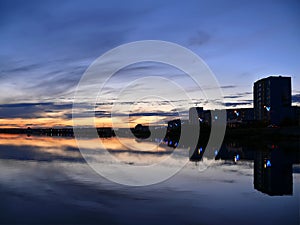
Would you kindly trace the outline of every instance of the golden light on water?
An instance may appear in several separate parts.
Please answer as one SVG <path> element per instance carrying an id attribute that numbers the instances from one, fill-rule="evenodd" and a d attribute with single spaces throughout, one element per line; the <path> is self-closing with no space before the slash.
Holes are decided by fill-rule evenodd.
<path id="1" fill-rule="evenodd" d="M 139 165 L 148 165 L 166 159 L 174 149 L 169 147 L 166 145 L 160 145 L 159 143 L 148 141 L 140 141 L 130 138 L 103 138 L 95 140 L 87 139 L 81 142 L 83 148 L 97 152 L 101 155 L 101 151 L 106 150 L 120 161 L 127 163 L 133 163 Z M 0 145 L 7 146 L 14 146 L 22 148 L 23 152 L 27 149 L 22 147 L 26 146 L 38 153 L 45 154 L 49 154 L 55 157 L 68 157 L 76 159 L 81 159 L 82 157 L 77 145 L 76 140 L 72 137 L 62 137 L 40 136 L 28 136 L 24 134 L 0 134 Z M 140 149 L 135 151 L 130 146 L 136 145 Z"/>

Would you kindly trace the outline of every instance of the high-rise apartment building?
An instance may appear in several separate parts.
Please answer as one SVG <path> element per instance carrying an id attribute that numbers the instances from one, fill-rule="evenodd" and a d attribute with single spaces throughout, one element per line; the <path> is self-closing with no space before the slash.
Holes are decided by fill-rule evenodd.
<path id="1" fill-rule="evenodd" d="M 263 121 L 273 124 L 278 124 L 286 118 L 291 117 L 291 77 L 273 76 L 268 77 L 259 80 L 254 83 L 254 88 L 253 92 L 254 98 L 254 117 L 256 120 Z"/>

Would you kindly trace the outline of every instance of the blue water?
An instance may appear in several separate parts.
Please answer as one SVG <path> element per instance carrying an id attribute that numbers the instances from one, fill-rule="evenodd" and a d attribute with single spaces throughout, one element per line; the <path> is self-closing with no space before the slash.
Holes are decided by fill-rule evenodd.
<path id="1" fill-rule="evenodd" d="M 80 155 L 75 142 L 72 138 L 53 137 L 30 137 L 19 135 L 0 135 L 0 223 L 5 224 L 290 224 L 299 224 L 299 204 L 300 168 L 294 153 L 287 152 L 276 146 L 269 152 L 263 152 L 258 149 L 249 149 L 241 145 L 237 147 L 231 145 L 223 146 L 218 156 L 219 160 L 211 160 L 205 159 L 201 162 L 190 162 L 177 174 L 164 182 L 144 187 L 131 187 L 114 183 L 100 176 L 89 167 Z M 155 161 L 155 154 L 142 154 L 142 158 L 135 153 L 122 153 L 122 148 L 114 143 L 113 139 L 106 139 L 108 145 L 112 143 L 111 150 L 118 150 L 116 154 L 119 159 L 145 163 Z M 263 163 L 270 159 L 271 168 Z M 158 154 L 158 159 L 165 156 Z"/>

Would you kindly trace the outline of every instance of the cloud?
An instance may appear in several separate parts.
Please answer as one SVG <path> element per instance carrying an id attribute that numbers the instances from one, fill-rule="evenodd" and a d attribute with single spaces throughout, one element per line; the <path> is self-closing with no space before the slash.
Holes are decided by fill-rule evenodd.
<path id="1" fill-rule="evenodd" d="M 233 95 L 227 95 L 223 97 L 226 99 L 234 99 L 243 97 L 254 94 L 251 92 L 239 92 L 241 93 L 231 94 Z"/>
<path id="2" fill-rule="evenodd" d="M 252 100 L 242 100 L 244 101 L 234 102 L 227 102 L 223 104 L 227 107 L 236 107 L 240 106 L 247 105 L 247 106 L 252 105 Z"/>
<path id="3" fill-rule="evenodd" d="M 73 90 L 74 91 L 82 75 L 87 68 L 90 61 L 52 60 L 46 63 L 44 62 L 40 62 L 33 64 L 21 61 L 6 59 L 4 63 L 0 63 L 1 67 L 0 75 L 2 80 L 1 86 L 3 93 L 0 100 L 4 103 L 9 102 L 18 102 L 23 101 L 20 99 L 25 99 L 25 101 L 30 101 L 33 99 L 44 99 L 57 100 L 57 98 L 69 98 L 74 96 Z M 17 89 L 12 92 L 11 89 Z"/>
<path id="4" fill-rule="evenodd" d="M 148 12 L 151 8 L 149 4 L 129 5 L 119 3 L 117 8 L 113 3 L 105 2 L 91 1 L 87 4 L 80 1 L 67 1 L 61 2 L 45 1 L 41 4 L 38 0 L 25 3 L 22 1 L 12 3 L 9 1 L 4 1 L 0 8 L 1 20 L 6 21 L 1 28 L 6 33 L 2 37 L 2 41 L 3 45 L 8 44 L 4 52 L 11 52 L 12 49 L 18 49 L 25 54 L 32 54 L 31 57 L 38 57 L 40 54 L 42 57 L 65 58 L 77 58 L 97 56 L 104 51 L 124 42 L 127 35 L 134 27 L 139 18 Z M 14 47 L 9 50 L 8 47 Z"/>
<path id="5" fill-rule="evenodd" d="M 296 94 L 292 95 L 292 102 L 295 103 L 300 103 L 300 94 Z"/>
<path id="6" fill-rule="evenodd" d="M 232 89 L 238 87 L 235 85 L 224 85 L 220 87 L 223 89 Z"/>
<path id="7" fill-rule="evenodd" d="M 0 158 L 3 159 L 9 159 L 27 161 L 27 160 L 34 161 L 44 161 L 48 162 L 55 161 L 76 162 L 85 162 L 85 161 L 82 157 L 77 148 L 72 148 L 65 146 L 63 146 L 63 152 L 58 152 L 61 151 L 56 149 L 58 148 L 48 147 L 40 147 L 25 145 L 20 146 L 6 145 L 1 145 L 0 148 Z M 75 151 L 73 152 L 67 152 L 71 150 Z"/>
<path id="8" fill-rule="evenodd" d="M 125 2 L 96 1 L 92 0 L 88 4 L 82 1 L 71 0 L 61 1 L 11 1 L 1 0 L 0 5 L 0 75 L 1 103 L 7 103 L 35 101 L 64 102 L 73 98 L 75 89 L 81 76 L 87 67 L 100 55 L 114 47 L 132 41 L 147 39 L 165 40 L 188 46 L 197 54 L 212 55 L 217 57 L 208 57 L 208 63 L 218 76 L 219 81 L 226 81 L 221 86 L 230 104 L 238 105 L 242 103 L 237 100 L 249 94 L 235 93 L 242 90 L 246 81 L 249 86 L 258 73 L 263 73 L 271 71 L 287 71 L 291 74 L 298 74 L 292 66 L 300 53 L 294 48 L 300 40 L 293 34 L 299 30 L 298 17 L 296 3 L 291 4 L 283 3 L 277 4 L 249 2 L 245 4 L 228 1 L 221 3 L 222 7 L 215 7 L 214 3 L 194 1 L 188 3 L 158 2 L 153 1 L 145 2 L 134 1 L 129 4 Z M 104 91 L 104 95 L 109 95 L 106 101 L 113 101 L 119 92 L 125 85 L 124 81 L 130 82 L 149 71 L 154 75 L 164 75 L 188 90 L 200 101 L 199 93 L 200 89 L 191 85 L 180 72 L 167 70 L 161 71 L 162 67 L 151 64 L 142 64 L 122 69 L 124 76 L 119 76 Z M 27 118 L 34 116 L 40 117 L 44 112 L 48 116 L 59 111 L 55 106 L 47 105 L 26 105 L 22 106 L 1 107 L 0 116 L 16 117 Z M 156 92 L 154 87 L 153 93 L 162 96 L 167 92 L 172 97 L 183 97 L 167 91 L 162 87 L 160 92 Z M 106 116 L 108 103 L 99 103 L 104 107 L 98 109 L 100 115 Z M 65 117 L 69 118 L 69 109 L 60 109 Z M 133 90 L 145 90 L 149 87 L 139 86 Z M 293 102 L 299 102 L 299 96 L 293 95 Z M 241 79 L 237 79 L 237 74 L 242 75 Z M 291 60 L 282 61 L 283 57 Z M 294 81 L 294 88 L 299 85 Z M 206 87 L 211 90 L 217 87 Z M 121 104 L 127 105 L 125 101 Z"/>
<path id="9" fill-rule="evenodd" d="M 148 117 L 152 116 L 165 117 L 173 117 L 178 116 L 178 112 L 176 111 L 167 112 L 161 111 L 158 111 L 154 112 L 138 112 L 126 114 L 127 113 L 113 113 L 113 116 L 116 117 Z M 95 116 L 101 118 L 106 117 L 108 118 L 112 116 L 110 111 L 101 111 L 97 110 L 96 112 L 95 110 Z"/>
<path id="10" fill-rule="evenodd" d="M 73 109 L 72 108 L 72 104 L 68 103 L 64 104 L 62 104 L 51 102 L 42 102 L 40 103 L 24 103 L 8 104 L 4 104 L 0 105 L 0 118 L 22 118 L 26 119 L 33 118 L 51 118 L 51 114 L 48 113 L 59 113 Z M 53 117 L 57 117 L 57 115 L 53 115 Z"/>
<path id="11" fill-rule="evenodd" d="M 91 1 L 87 4 L 80 1 L 66 1 L 62 2 L 44 1 L 42 5 L 39 1 L 32 1 L 25 3 L 22 1 L 16 1 L 12 2 L 3 0 L 0 4 L 0 43 L 1 53 L 0 68 L 1 88 L 4 94 L 0 97 L 0 102 L 5 102 L 17 101 L 22 98 L 32 99 L 33 98 L 55 98 L 67 95 L 66 97 L 72 96 L 72 92 L 75 88 L 81 76 L 88 66 L 94 59 L 110 49 L 126 42 L 126 38 L 139 19 L 152 10 L 153 4 L 139 4 L 138 6 L 119 3 L 117 7 L 112 3 L 106 2 Z M 11 94 L 11 89 L 17 90 Z"/>
<path id="12" fill-rule="evenodd" d="M 7 75 L 14 74 L 15 74 L 19 72 L 30 72 L 39 68 L 40 68 L 40 64 L 34 64 L 24 65 L 15 62 L 13 66 L 12 64 L 9 65 L 10 67 L 5 68 L 6 64 L 5 65 L 1 65 L 1 68 L 0 73 L 5 74 L 9 74 Z"/>
<path id="13" fill-rule="evenodd" d="M 178 113 L 174 112 L 144 112 L 140 113 L 130 113 L 130 116 L 162 116 L 166 117 L 170 116 L 171 117 L 178 116 Z"/>

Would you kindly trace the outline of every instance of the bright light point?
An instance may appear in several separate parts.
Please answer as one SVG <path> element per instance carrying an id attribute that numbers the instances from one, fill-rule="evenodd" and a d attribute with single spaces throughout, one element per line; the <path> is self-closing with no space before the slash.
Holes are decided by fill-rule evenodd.
<path id="1" fill-rule="evenodd" d="M 218 118 L 218 116 L 213 117 L 215 118 L 216 121 Z"/>
<path id="2" fill-rule="evenodd" d="M 269 106 L 264 105 L 264 108 L 268 111 L 270 111 L 271 107 Z"/>
<path id="3" fill-rule="evenodd" d="M 271 167 L 271 163 L 270 160 L 267 160 L 266 165 L 266 167 Z"/>
<path id="4" fill-rule="evenodd" d="M 215 150 L 215 157 L 218 153 L 218 150 Z"/>
<path id="5" fill-rule="evenodd" d="M 198 151 L 198 155 L 199 153 L 200 155 L 203 150 L 201 146 Z"/>

